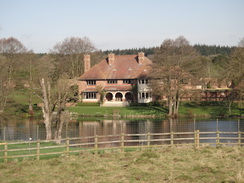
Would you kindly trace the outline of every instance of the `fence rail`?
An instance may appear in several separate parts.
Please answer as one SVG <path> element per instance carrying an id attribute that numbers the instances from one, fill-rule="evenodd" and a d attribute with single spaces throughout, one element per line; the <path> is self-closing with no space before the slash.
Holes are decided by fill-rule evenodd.
<path id="1" fill-rule="evenodd" d="M 61 139 L 61 144 L 56 144 L 54 140 L 50 141 L 42 140 L 33 141 L 11 142 L 4 142 L 0 143 L 0 160 L 6 162 L 10 159 L 17 158 L 21 158 L 34 157 L 38 160 L 43 156 L 57 155 L 64 154 L 81 153 L 85 151 L 90 151 L 96 153 L 103 150 L 111 149 L 119 149 L 122 151 L 129 148 L 143 148 L 162 147 L 186 145 L 192 146 L 198 148 L 203 145 L 211 145 L 215 146 L 226 145 L 233 145 L 244 146 L 244 132 L 222 132 L 218 131 L 214 132 L 201 132 L 197 130 L 193 132 L 180 132 L 160 133 L 132 134 L 125 134 L 123 133 L 115 135 L 111 135 L 101 136 L 97 135 L 93 136 Z"/>

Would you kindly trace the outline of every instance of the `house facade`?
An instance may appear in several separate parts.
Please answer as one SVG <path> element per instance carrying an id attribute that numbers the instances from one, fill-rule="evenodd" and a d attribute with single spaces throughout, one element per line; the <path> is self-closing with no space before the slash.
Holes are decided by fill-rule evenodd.
<path id="1" fill-rule="evenodd" d="M 84 73 L 78 80 L 80 99 L 83 102 L 98 102 L 102 100 L 103 106 L 128 106 L 131 102 L 146 103 L 151 102 L 152 98 L 151 89 L 148 84 L 148 80 L 147 76 L 149 71 L 150 65 L 153 63 L 143 54 L 145 53 L 141 52 L 136 55 L 119 55 L 109 54 L 108 57 L 92 67 L 90 67 L 90 55 L 84 55 Z"/>

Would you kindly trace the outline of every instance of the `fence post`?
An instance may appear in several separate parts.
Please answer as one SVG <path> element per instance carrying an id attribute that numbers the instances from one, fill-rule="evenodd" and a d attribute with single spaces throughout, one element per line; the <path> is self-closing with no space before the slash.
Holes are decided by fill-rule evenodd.
<path id="1" fill-rule="evenodd" d="M 5 142 L 4 147 L 4 163 L 7 163 L 8 159 L 8 147 L 7 142 Z"/>
<path id="2" fill-rule="evenodd" d="M 40 140 L 38 138 L 37 142 L 37 146 L 36 159 L 39 160 L 40 160 Z"/>
<path id="3" fill-rule="evenodd" d="M 148 149 L 150 146 L 150 135 L 151 137 L 150 133 L 151 132 L 147 133 L 147 143 Z"/>
<path id="4" fill-rule="evenodd" d="M 173 147 L 174 141 L 174 133 L 175 132 L 171 131 L 171 147 Z"/>
<path id="5" fill-rule="evenodd" d="M 197 133 L 195 129 L 194 132 L 194 145 L 196 149 L 197 139 Z"/>
<path id="6" fill-rule="evenodd" d="M 195 149 L 197 146 L 197 132 L 198 131 L 194 130 L 194 143 Z"/>
<path id="7" fill-rule="evenodd" d="M 196 133 L 196 148 L 199 148 L 199 140 L 200 142 L 199 137 L 199 130 L 197 130 Z"/>
<path id="8" fill-rule="evenodd" d="M 6 127 L 4 127 L 3 130 L 3 140 L 6 141 Z"/>
<path id="9" fill-rule="evenodd" d="M 124 133 L 122 133 L 121 136 L 121 152 L 124 152 Z"/>
<path id="10" fill-rule="evenodd" d="M 98 138 L 96 134 L 94 137 L 94 142 L 95 154 L 99 153 L 98 152 Z"/>
<path id="11" fill-rule="evenodd" d="M 36 138 L 38 141 L 39 137 L 39 125 L 37 125 L 36 128 Z"/>
<path id="12" fill-rule="evenodd" d="M 69 135 L 68 134 L 68 122 L 66 120 L 65 127 L 65 135 L 67 139 Z"/>
<path id="13" fill-rule="evenodd" d="M 219 146 L 220 140 L 220 138 L 219 140 L 220 136 L 219 131 L 217 131 L 216 144 L 216 146 Z"/>
<path id="14" fill-rule="evenodd" d="M 69 155 L 69 138 L 66 138 L 66 155 Z"/>

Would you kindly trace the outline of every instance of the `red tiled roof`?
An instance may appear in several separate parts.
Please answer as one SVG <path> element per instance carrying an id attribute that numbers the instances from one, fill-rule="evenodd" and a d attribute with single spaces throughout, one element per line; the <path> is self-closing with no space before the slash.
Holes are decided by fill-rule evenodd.
<path id="1" fill-rule="evenodd" d="M 148 58 L 144 57 L 144 60 L 139 64 L 137 55 L 114 55 L 115 59 L 112 65 L 108 65 L 108 58 L 107 58 L 103 60 L 99 63 L 95 65 L 89 70 L 85 73 L 79 78 L 80 80 L 107 79 L 132 79 L 136 78 L 145 77 L 147 74 L 149 69 L 149 65 L 152 63 Z"/>

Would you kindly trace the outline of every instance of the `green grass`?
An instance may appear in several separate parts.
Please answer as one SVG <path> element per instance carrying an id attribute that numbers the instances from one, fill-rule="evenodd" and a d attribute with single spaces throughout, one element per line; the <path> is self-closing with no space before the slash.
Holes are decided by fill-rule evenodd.
<path id="1" fill-rule="evenodd" d="M 26 105 L 28 105 L 28 100 L 29 102 L 28 95 L 28 90 L 26 89 L 22 89 L 20 90 L 16 90 L 11 93 L 9 97 L 14 101 L 19 104 Z M 32 101 L 33 103 L 37 103 L 41 102 L 41 99 L 36 96 L 33 96 Z"/>
<path id="2" fill-rule="evenodd" d="M 179 108 L 179 114 L 185 116 L 203 116 L 222 117 L 231 115 L 229 113 L 228 107 L 223 105 L 215 105 L 211 106 L 207 105 L 198 105 L 192 102 L 182 102 L 180 107 Z M 236 104 L 232 107 L 231 114 L 233 116 L 242 116 L 243 114 L 242 109 L 238 108 Z"/>
<path id="3" fill-rule="evenodd" d="M 79 114 L 79 115 L 92 116 L 103 116 L 120 115 L 121 117 L 126 116 L 130 116 L 135 115 L 133 116 L 142 115 L 152 116 L 154 115 L 163 117 L 167 115 L 167 109 L 159 106 L 142 106 L 120 107 L 109 107 L 89 106 L 77 106 L 73 107 L 70 107 L 69 110 L 71 112 L 75 112 Z M 215 117 L 219 117 L 223 116 L 228 115 L 228 108 L 225 106 L 202 106 L 187 102 L 182 102 L 180 107 L 179 108 L 179 115 L 182 116 L 186 116 L 190 117 L 199 116 L 208 117 L 210 116 Z M 237 107 L 233 107 L 232 110 L 232 115 L 240 116 L 243 115 L 243 111 Z"/>
<path id="4" fill-rule="evenodd" d="M 244 182 L 244 159 L 242 158 L 244 154 L 244 147 L 218 147 L 218 148 L 206 146 L 197 150 L 189 147 L 153 149 L 146 149 L 122 153 L 118 151 L 107 152 L 96 155 L 86 152 L 82 153 L 77 156 L 72 155 L 38 161 L 36 160 L 27 160 L 20 162 L 14 161 L 7 163 L 0 163 L 0 175 L 2 183 L 17 182 L 87 182 L 100 183 L 104 182 L 108 183 L 127 182 L 148 182 L 152 183 L 165 182 L 173 182 L 177 183 L 186 182 Z"/>
<path id="5" fill-rule="evenodd" d="M 8 150 L 8 162 L 16 161 L 20 162 L 20 161 L 37 159 L 36 158 L 37 150 L 35 149 L 30 149 L 33 148 L 37 148 L 37 142 L 8 142 L 7 148 Z M 59 145 L 53 142 L 41 142 L 40 145 L 40 155 L 40 159 L 48 159 L 62 156 L 67 153 L 66 152 L 66 148 L 64 143 Z M 78 147 L 80 146 L 71 147 L 70 145 L 69 150 L 70 148 L 69 153 L 71 155 L 77 155 L 80 153 L 78 152 L 73 152 L 71 151 L 75 151 L 79 150 L 89 152 L 93 154 L 95 153 L 95 151 L 91 149 L 88 149 L 84 147 Z M 139 147 L 137 148 L 133 147 L 128 147 L 124 148 L 125 153 L 126 152 L 136 151 L 137 150 L 141 148 Z M 0 152 L 0 163 L 5 161 L 4 160 L 4 151 Z M 99 149 L 96 151 L 99 154 L 103 153 L 109 150 L 106 149 Z M 0 140 L 0 150 L 4 150 L 4 146 L 3 141 L 1 142 Z M 13 156 L 25 156 L 23 155 L 28 155 L 28 157 L 10 157 Z M 118 150 L 116 149 L 108 149 L 112 152 Z M 53 154 L 47 154 L 49 153 L 55 153 Z M 15 151 L 10 151 L 13 150 Z"/>
<path id="6" fill-rule="evenodd" d="M 166 113 L 166 109 L 162 108 L 163 107 L 151 106 L 142 106 L 124 107 L 108 107 L 90 106 L 76 106 L 74 107 L 70 107 L 69 110 L 71 112 L 75 112 L 79 114 L 80 115 L 89 115 L 104 116 L 119 115 L 123 116 L 138 115 L 151 115 L 164 116 Z"/>

